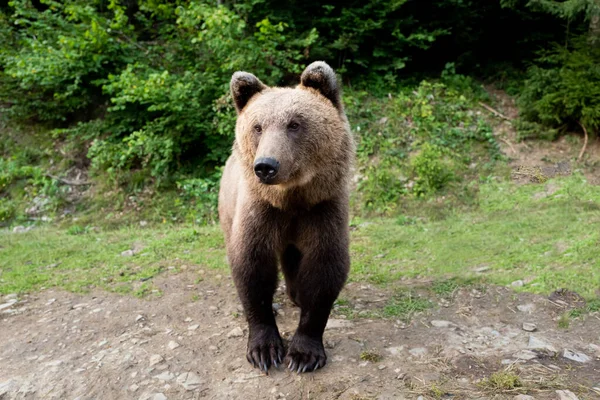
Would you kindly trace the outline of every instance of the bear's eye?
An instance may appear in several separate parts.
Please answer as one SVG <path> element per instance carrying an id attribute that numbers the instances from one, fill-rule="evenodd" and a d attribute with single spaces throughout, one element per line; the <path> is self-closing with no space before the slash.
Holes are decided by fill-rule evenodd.
<path id="1" fill-rule="evenodd" d="M 255 133 L 260 134 L 262 133 L 262 127 L 258 124 L 253 127 L 253 128 L 255 132 Z"/>
<path id="2" fill-rule="evenodd" d="M 291 122 L 288 126 L 288 127 L 290 130 L 294 130 L 294 131 L 299 129 L 300 125 L 296 122 Z"/>

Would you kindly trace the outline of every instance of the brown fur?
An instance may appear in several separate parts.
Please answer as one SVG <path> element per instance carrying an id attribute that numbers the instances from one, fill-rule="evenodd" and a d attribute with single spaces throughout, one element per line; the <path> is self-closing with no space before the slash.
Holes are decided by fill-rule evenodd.
<path id="1" fill-rule="evenodd" d="M 237 290 L 244 307 L 250 330 L 247 356 L 249 361 L 265 370 L 281 361 L 283 348 L 271 309 L 273 295 L 277 284 L 277 266 L 281 264 L 290 298 L 302 308 L 299 327 L 289 346 L 286 359 L 292 369 L 311 370 L 324 366 L 326 358 L 322 344 L 322 335 L 331 307 L 346 279 L 349 267 L 348 196 L 349 182 L 354 156 L 354 145 L 333 71 L 325 63 L 317 62 L 308 67 L 302 75 L 300 85 L 294 88 L 269 88 L 249 73 L 235 73 L 230 84 L 238 113 L 233 151 L 225 166 L 219 197 L 219 215 L 226 240 L 227 252 Z M 279 161 L 279 172 L 271 184 L 262 183 L 255 174 L 254 162 L 261 157 L 269 157 Z"/>

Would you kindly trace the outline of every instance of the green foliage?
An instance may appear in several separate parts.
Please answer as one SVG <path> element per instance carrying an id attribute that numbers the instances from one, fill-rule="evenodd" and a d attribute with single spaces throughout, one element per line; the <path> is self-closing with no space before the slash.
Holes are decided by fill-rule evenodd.
<path id="1" fill-rule="evenodd" d="M 573 48 L 556 47 L 554 50 L 545 52 L 539 60 L 540 65 L 532 67 L 529 71 L 519 102 L 523 117 L 531 121 L 538 122 L 553 127 L 564 127 L 568 125 L 575 127 L 579 123 L 586 127 L 590 133 L 597 132 L 600 127 L 600 67 L 600 47 L 590 46 L 586 39 L 579 38 Z"/>
<path id="2" fill-rule="evenodd" d="M 27 0 L 18 0 L 10 3 L 11 16 L 0 20 L 2 28 L 15 38 L 0 60 L 4 101 L 11 105 L 11 112 L 14 117 L 59 121 L 63 125 L 57 133 L 67 137 L 83 139 L 91 144 L 88 155 L 96 172 L 106 172 L 118 182 L 132 178 L 128 171 L 135 170 L 160 184 L 178 167 L 206 171 L 223 162 L 229 152 L 233 133 L 233 109 L 227 96 L 229 78 L 234 71 L 249 68 L 269 84 L 280 83 L 287 73 L 299 74 L 306 62 L 304 51 L 319 37 L 315 29 L 289 37 L 287 24 L 281 21 L 273 22 L 266 17 L 249 26 L 239 9 L 196 1 L 177 4 L 166 2 L 123 2 L 111 0 L 107 6 L 102 2 L 44 0 L 39 8 Z M 250 2 L 246 11 L 250 11 L 255 4 Z"/>
<path id="3" fill-rule="evenodd" d="M 460 82 L 460 91 L 440 82 L 435 83 L 424 81 L 413 91 L 406 91 L 387 98 L 374 98 L 363 92 L 347 91 L 345 100 L 350 121 L 354 124 L 353 129 L 357 138 L 358 184 L 357 205 L 362 212 L 392 213 L 399 207 L 401 198 L 406 195 L 431 196 L 444 190 L 452 180 L 460 181 L 473 161 L 481 159 L 492 162 L 500 157 L 499 146 L 483 116 L 473 111 L 475 100 L 479 98 L 481 92 L 468 89 L 475 86 L 469 78 L 445 75 L 445 79 L 450 82 Z"/>
<path id="4" fill-rule="evenodd" d="M 438 146 L 425 143 L 421 148 L 419 153 L 412 158 L 410 163 L 415 175 L 415 180 L 413 190 L 417 195 L 428 195 L 442 189 L 452 178 L 452 167 L 445 159 L 445 153 L 444 149 Z"/>
<path id="5" fill-rule="evenodd" d="M 177 182 L 177 186 L 181 194 L 181 200 L 182 204 L 188 211 L 188 215 L 192 218 L 194 222 L 204 224 L 217 222 L 218 212 L 217 208 L 218 202 L 218 185 L 221 173 L 220 171 L 207 178 L 197 178 L 185 179 Z"/>
<path id="6" fill-rule="evenodd" d="M 425 311 L 433 307 L 433 303 L 428 299 L 420 296 L 412 291 L 400 290 L 393 297 L 384 308 L 383 312 L 384 316 L 398 318 L 405 322 L 409 322 L 415 314 Z"/>

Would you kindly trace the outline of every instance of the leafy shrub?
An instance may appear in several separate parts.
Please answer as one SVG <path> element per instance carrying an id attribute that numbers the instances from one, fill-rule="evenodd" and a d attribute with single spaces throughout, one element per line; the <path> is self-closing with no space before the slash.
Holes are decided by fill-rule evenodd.
<path id="1" fill-rule="evenodd" d="M 500 157 L 500 150 L 490 127 L 479 113 L 472 110 L 478 95 L 474 90 L 459 91 L 452 89 L 441 83 L 424 81 L 414 90 L 406 91 L 387 98 L 373 98 L 365 92 L 347 91 L 345 101 L 357 142 L 357 159 L 358 163 L 357 190 L 354 201 L 361 211 L 383 213 L 393 213 L 400 204 L 402 197 L 408 194 L 423 195 L 434 195 L 443 190 L 453 177 L 459 180 L 464 171 L 471 162 L 479 157 L 492 161 Z M 465 87 L 472 87 L 466 78 L 462 81 L 468 83 Z"/>
<path id="2" fill-rule="evenodd" d="M 181 194 L 181 202 L 178 203 L 184 208 L 188 210 L 188 216 L 192 218 L 193 222 L 202 224 L 215 223 L 218 218 L 217 206 L 218 202 L 219 180 L 222 172 L 218 171 L 207 178 L 198 178 L 184 179 L 177 182 L 177 187 Z"/>
<path id="3" fill-rule="evenodd" d="M 419 195 L 425 195 L 434 193 L 442 189 L 452 178 L 452 166 L 448 163 L 446 153 L 441 147 L 427 143 L 425 143 L 421 148 L 418 154 L 413 157 L 410 163 L 415 175 L 415 181 L 413 191 Z"/>
<path id="4" fill-rule="evenodd" d="M 552 50 L 544 52 L 543 56 L 538 59 L 539 65 L 531 67 L 518 103 L 521 108 L 522 115 L 525 119 L 552 127 L 563 128 L 567 126 L 576 127 L 578 122 L 586 127 L 589 132 L 596 132 L 600 127 L 600 60 L 600 47 L 590 45 L 587 38 L 579 38 L 571 49 L 557 46 Z M 541 137 L 553 138 L 553 135 L 537 135 Z"/>

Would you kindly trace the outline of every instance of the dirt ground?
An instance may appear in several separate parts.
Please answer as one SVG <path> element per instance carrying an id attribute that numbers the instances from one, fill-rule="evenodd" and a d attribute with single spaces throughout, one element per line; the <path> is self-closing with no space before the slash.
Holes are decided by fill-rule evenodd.
<path id="1" fill-rule="evenodd" d="M 519 115 L 518 109 L 515 104 L 515 99 L 504 92 L 490 86 L 485 88 L 494 99 L 497 109 L 503 117 L 493 117 L 496 121 L 494 128 L 494 133 L 498 139 L 503 152 L 508 158 L 512 171 L 511 178 L 518 183 L 537 183 L 543 180 L 559 176 L 569 175 L 576 170 L 584 174 L 589 184 L 600 185 L 600 138 L 591 136 L 581 160 L 576 161 L 583 145 L 583 133 L 571 133 L 561 136 L 555 141 L 535 140 L 537 141 L 519 140 L 514 124 Z M 482 112 L 490 112 L 483 108 Z"/>
<path id="2" fill-rule="evenodd" d="M 102 292 L 83 295 L 54 290 L 19 297 L 8 295 L 0 304 L 11 304 L 0 310 L 0 399 L 415 399 L 510 399 L 525 392 L 537 399 L 560 399 L 555 390 L 569 390 L 581 399 L 600 399 L 600 316 L 590 315 L 571 321 L 569 329 L 559 329 L 557 319 L 569 307 L 580 306 L 577 298 L 555 295 L 552 299 L 526 294 L 517 294 L 509 288 L 489 287 L 485 289 L 460 288 L 449 301 L 443 300 L 428 312 L 415 316 L 409 324 L 393 319 L 346 318 L 334 311 L 325 334 L 328 365 L 318 372 L 299 375 L 282 369 L 264 375 L 250 366 L 245 359 L 247 330 L 230 277 L 200 271 L 204 278 L 198 283 L 197 274 L 187 273 L 168 275 L 155 282 L 163 294 L 148 300 Z M 342 295 L 352 309 L 363 315 L 382 308 L 393 292 L 360 283 L 349 283 Z M 299 311 L 286 300 L 281 286 L 277 293 L 279 327 L 285 339 L 294 333 Z M 481 383 L 482 379 L 503 370 L 519 376 L 522 387 L 505 391 Z M 523 323 L 535 324 L 535 332 L 525 331 Z"/>

